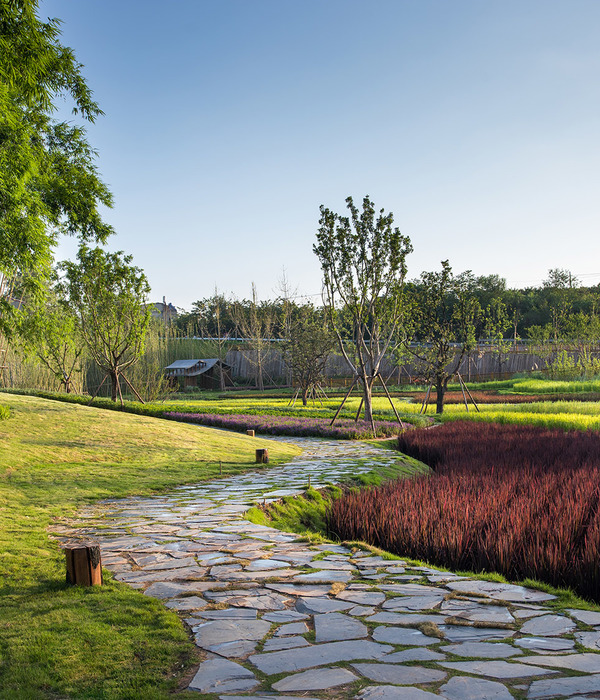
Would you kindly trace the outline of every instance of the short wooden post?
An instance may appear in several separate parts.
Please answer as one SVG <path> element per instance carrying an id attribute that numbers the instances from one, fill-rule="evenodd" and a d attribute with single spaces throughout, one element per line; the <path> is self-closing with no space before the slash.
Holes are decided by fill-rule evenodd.
<path id="1" fill-rule="evenodd" d="M 251 429 L 247 429 L 246 432 L 247 436 L 254 437 L 255 437 L 255 430 Z"/>
<path id="2" fill-rule="evenodd" d="M 256 449 L 256 463 L 265 463 L 265 464 L 269 462 L 268 449 L 264 448 L 260 449 Z"/>
<path id="3" fill-rule="evenodd" d="M 66 580 L 68 584 L 85 586 L 100 585 L 103 584 L 100 546 L 92 544 L 75 544 L 65 546 L 66 564 Z"/>

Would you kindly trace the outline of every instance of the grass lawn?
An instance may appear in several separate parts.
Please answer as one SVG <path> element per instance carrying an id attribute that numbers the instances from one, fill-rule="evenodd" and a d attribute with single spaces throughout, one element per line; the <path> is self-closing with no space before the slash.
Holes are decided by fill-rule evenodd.
<path id="1" fill-rule="evenodd" d="M 53 517 L 69 515 L 77 506 L 99 498 L 149 493 L 179 484 L 196 482 L 218 476 L 220 459 L 224 475 L 254 468 L 254 451 L 266 441 L 153 418 L 10 394 L 0 394 L 0 404 L 10 407 L 11 417 L 0 421 L 0 694 L 1 698 L 166 698 L 177 685 L 180 677 L 195 659 L 195 650 L 177 616 L 156 601 L 110 579 L 102 588 L 84 589 L 65 585 L 64 557 L 45 532 Z M 300 451 L 294 445 L 269 442 L 271 464 L 288 460 Z"/>

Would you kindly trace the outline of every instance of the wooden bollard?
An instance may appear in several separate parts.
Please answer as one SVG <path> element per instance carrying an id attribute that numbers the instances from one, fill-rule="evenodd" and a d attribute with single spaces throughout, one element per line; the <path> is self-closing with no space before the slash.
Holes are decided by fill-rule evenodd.
<path id="1" fill-rule="evenodd" d="M 254 437 L 255 437 L 255 430 L 251 429 L 247 429 L 246 432 L 247 436 Z"/>
<path id="2" fill-rule="evenodd" d="M 268 451 L 268 449 L 264 448 L 262 449 L 256 449 L 256 463 L 263 463 L 265 464 L 269 462 Z"/>
<path id="3" fill-rule="evenodd" d="M 86 586 L 103 585 L 100 546 L 92 544 L 75 544 L 65 546 L 66 564 L 66 579 L 68 584 Z"/>

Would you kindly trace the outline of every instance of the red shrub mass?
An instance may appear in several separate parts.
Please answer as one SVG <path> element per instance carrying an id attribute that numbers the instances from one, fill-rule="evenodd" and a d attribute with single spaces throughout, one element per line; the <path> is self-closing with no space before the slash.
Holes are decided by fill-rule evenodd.
<path id="1" fill-rule="evenodd" d="M 438 427 L 407 432 L 399 438 L 399 449 L 435 468 L 434 475 L 394 481 L 374 489 L 349 494 L 333 503 L 328 518 L 329 530 L 344 539 L 359 539 L 397 554 L 420 559 L 457 569 L 498 572 L 513 580 L 533 578 L 561 587 L 568 587 L 585 597 L 600 603 L 600 437 L 597 433 L 552 431 L 533 427 L 463 422 L 456 422 Z"/>

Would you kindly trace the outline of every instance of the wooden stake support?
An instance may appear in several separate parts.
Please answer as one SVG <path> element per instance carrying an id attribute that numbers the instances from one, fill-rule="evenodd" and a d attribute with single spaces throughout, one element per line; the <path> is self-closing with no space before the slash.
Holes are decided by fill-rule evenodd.
<path id="1" fill-rule="evenodd" d="M 265 464 L 269 462 L 268 449 L 264 448 L 260 449 L 256 449 L 256 463 L 258 463 Z"/>
<path id="2" fill-rule="evenodd" d="M 68 584 L 86 586 L 103 585 L 100 546 L 92 544 L 77 544 L 65 546 L 66 564 L 66 579 Z"/>

